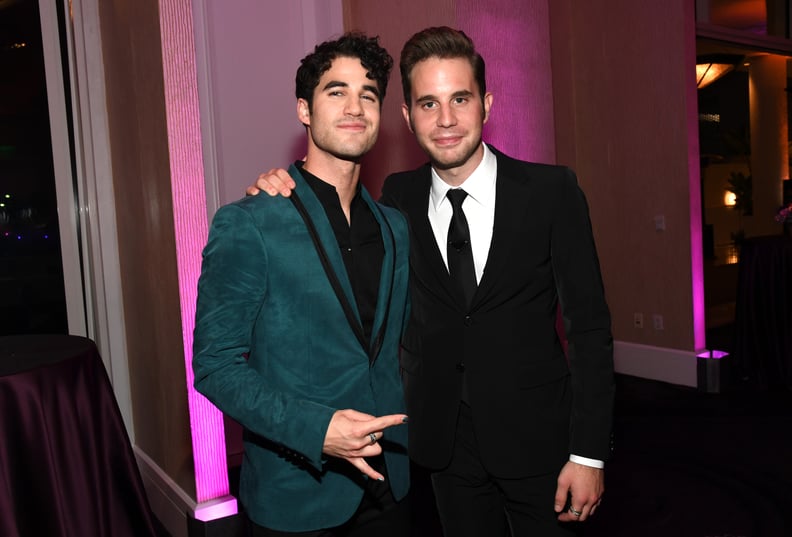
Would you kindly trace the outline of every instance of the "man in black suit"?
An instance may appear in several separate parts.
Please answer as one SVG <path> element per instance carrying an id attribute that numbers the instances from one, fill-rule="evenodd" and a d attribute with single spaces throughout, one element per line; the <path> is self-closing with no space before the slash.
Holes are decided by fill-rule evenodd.
<path id="1" fill-rule="evenodd" d="M 482 127 L 487 121 L 494 97 L 486 91 L 484 62 L 465 33 L 444 27 L 426 29 L 412 36 L 402 50 L 400 66 L 404 93 L 403 117 L 431 162 L 413 171 L 390 175 L 384 183 L 381 200 L 406 214 L 411 227 L 411 315 L 402 344 L 401 363 L 408 412 L 410 456 L 417 463 L 430 469 L 438 508 L 446 536 L 561 536 L 574 534 L 573 521 L 585 521 L 599 505 L 604 489 L 604 462 L 609 456 L 614 386 L 610 322 L 586 201 L 573 172 L 564 167 L 516 161 L 482 142 Z M 256 186 L 271 193 L 287 194 L 291 184 L 279 170 L 261 175 Z M 556 312 L 560 304 L 568 346 L 566 354 L 556 330 Z"/>

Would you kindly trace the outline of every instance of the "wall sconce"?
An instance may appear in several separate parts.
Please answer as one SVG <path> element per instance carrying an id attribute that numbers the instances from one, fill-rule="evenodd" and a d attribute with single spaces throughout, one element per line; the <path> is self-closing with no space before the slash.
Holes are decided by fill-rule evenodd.
<path id="1" fill-rule="evenodd" d="M 696 81 L 698 90 L 704 88 L 725 75 L 731 71 L 742 61 L 743 57 L 738 55 L 724 54 L 713 54 L 711 55 L 701 56 L 697 58 L 696 71 Z"/>
<path id="2" fill-rule="evenodd" d="M 724 194 L 724 204 L 728 207 L 732 207 L 736 205 L 736 195 L 735 193 L 730 191 L 726 191 Z"/>

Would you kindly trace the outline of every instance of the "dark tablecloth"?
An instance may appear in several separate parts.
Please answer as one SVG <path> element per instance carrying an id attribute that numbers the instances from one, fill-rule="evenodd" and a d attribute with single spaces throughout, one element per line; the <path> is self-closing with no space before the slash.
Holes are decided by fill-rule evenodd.
<path id="1" fill-rule="evenodd" d="M 784 236 L 766 236 L 747 239 L 741 246 L 739 265 L 735 323 L 735 346 L 733 358 L 739 373 L 754 382 L 757 387 L 771 389 L 792 389 L 792 239 Z"/>
<path id="2" fill-rule="evenodd" d="M 0 336 L 0 535 L 4 537 L 22 536 L 125 537 L 155 536 L 153 519 L 137 465 L 109 380 L 96 347 L 92 341 L 81 337 L 60 335 Z"/>

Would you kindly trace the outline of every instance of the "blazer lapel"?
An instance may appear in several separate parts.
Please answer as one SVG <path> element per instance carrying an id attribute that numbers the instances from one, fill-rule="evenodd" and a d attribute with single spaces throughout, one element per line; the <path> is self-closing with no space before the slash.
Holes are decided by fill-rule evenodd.
<path id="1" fill-rule="evenodd" d="M 373 323 L 369 352 L 372 363 L 376 359 L 382 343 L 388 323 L 395 271 L 396 252 L 395 238 L 389 223 L 381 209 L 373 200 L 365 188 L 361 187 L 361 197 L 367 203 L 379 225 L 384 248 L 375 315 Z"/>
<path id="2" fill-rule="evenodd" d="M 338 243 L 323 207 L 296 167 L 292 165 L 289 169 L 289 173 L 296 183 L 292 201 L 303 219 L 313 240 L 324 269 L 349 322 L 350 326 L 364 349 L 368 351 L 368 346 L 364 334 L 352 288 L 339 248 Z"/>
<path id="3" fill-rule="evenodd" d="M 508 264 L 513 253 L 512 251 L 514 230 L 520 227 L 522 214 L 525 208 L 520 205 L 525 198 L 519 192 L 523 180 L 519 175 L 519 170 L 515 169 L 508 158 L 490 146 L 497 158 L 496 198 L 492 239 L 481 281 L 474 297 L 472 306 L 474 306 L 487 296 L 500 279 L 502 273 Z"/>
<path id="4" fill-rule="evenodd" d="M 413 273 L 421 275 L 421 279 L 426 279 L 424 285 L 443 290 L 450 300 L 456 301 L 464 309 L 463 305 L 449 274 L 438 247 L 431 225 L 427 216 L 431 185 L 431 167 L 427 165 L 415 171 L 418 176 L 409 186 L 410 191 L 403 199 L 404 206 L 401 208 L 407 213 L 412 230 L 411 237 L 413 253 L 409 259 L 414 268 Z"/>

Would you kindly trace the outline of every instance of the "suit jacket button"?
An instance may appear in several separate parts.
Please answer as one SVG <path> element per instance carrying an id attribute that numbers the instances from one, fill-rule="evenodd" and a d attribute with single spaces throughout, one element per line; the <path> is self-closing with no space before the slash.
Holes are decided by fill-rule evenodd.
<path id="1" fill-rule="evenodd" d="M 457 371 L 462 372 L 466 371 L 465 370 L 465 364 L 462 362 L 461 362 L 456 365 L 456 367 Z"/>
<path id="2" fill-rule="evenodd" d="M 464 325 L 467 326 L 471 326 L 473 323 L 472 317 L 470 315 L 466 315 L 464 319 Z"/>

